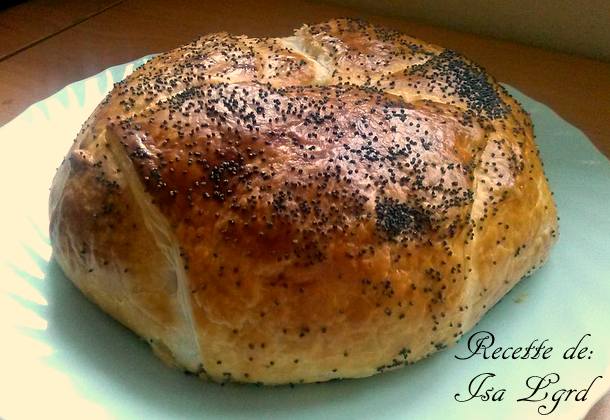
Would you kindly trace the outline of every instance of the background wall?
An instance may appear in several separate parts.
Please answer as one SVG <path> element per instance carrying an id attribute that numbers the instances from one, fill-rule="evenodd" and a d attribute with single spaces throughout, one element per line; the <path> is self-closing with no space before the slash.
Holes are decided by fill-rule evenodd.
<path id="1" fill-rule="evenodd" d="M 523 43 L 610 61 L 610 0 L 434 0 L 325 0 L 329 2 L 367 10 L 377 14 L 399 16 L 431 24 Z"/>

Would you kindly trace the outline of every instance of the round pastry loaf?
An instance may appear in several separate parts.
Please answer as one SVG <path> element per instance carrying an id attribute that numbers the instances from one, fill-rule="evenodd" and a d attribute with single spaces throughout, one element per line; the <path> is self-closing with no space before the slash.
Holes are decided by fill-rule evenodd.
<path id="1" fill-rule="evenodd" d="M 283 384 L 366 376 L 411 363 L 455 342 L 522 278 L 546 259 L 557 232 L 556 210 L 538 157 L 529 116 L 484 70 L 457 53 L 396 32 L 359 21 L 340 19 L 298 29 L 292 37 L 259 39 L 216 33 L 151 59 L 113 89 L 85 123 L 53 181 L 50 200 L 50 231 L 55 258 L 66 274 L 87 297 L 149 342 L 157 355 L 170 364 L 215 380 Z"/>

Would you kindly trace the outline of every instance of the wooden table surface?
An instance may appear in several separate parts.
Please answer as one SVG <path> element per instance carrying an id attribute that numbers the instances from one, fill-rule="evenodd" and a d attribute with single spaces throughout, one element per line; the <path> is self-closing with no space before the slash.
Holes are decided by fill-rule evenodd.
<path id="1" fill-rule="evenodd" d="M 91 76 L 111 66 L 129 61 L 151 53 L 162 52 L 187 42 L 205 33 L 222 31 L 253 36 L 284 36 L 303 23 L 312 23 L 339 16 L 361 17 L 461 52 L 483 66 L 500 81 L 511 85 L 533 98 L 548 105 L 567 121 L 581 129 L 606 156 L 610 156 L 610 64 L 585 58 L 420 24 L 402 19 L 369 15 L 359 11 L 316 2 L 271 0 L 225 0 L 214 2 L 191 0 L 34 0 L 0 12 L 0 125 L 9 121 L 33 103 L 49 96 L 69 83 Z M 606 408 L 600 407 L 588 419 L 610 418 L 607 399 Z"/>

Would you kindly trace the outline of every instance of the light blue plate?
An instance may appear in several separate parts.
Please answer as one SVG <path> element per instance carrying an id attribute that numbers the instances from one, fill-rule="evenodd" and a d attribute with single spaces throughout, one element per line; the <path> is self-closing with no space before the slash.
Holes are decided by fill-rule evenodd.
<path id="1" fill-rule="evenodd" d="M 166 368 L 150 351 L 147 345 L 92 305 L 71 285 L 51 257 L 48 233 L 47 198 L 52 176 L 83 121 L 110 88 L 145 60 L 114 67 L 88 79 L 71 84 L 49 98 L 32 106 L 0 130 L 2 157 L 0 168 L 1 217 L 0 225 L 0 323 L 0 417 L 8 419 L 31 418 L 223 418 L 274 418 L 319 419 L 323 418 L 504 419 L 538 418 L 539 404 L 547 405 L 546 412 L 554 403 L 548 399 L 541 403 L 515 401 L 530 394 L 525 382 L 529 376 L 557 372 L 561 382 L 548 387 L 549 395 L 561 388 L 586 388 L 597 375 L 604 375 L 594 383 L 584 402 L 562 402 L 549 418 L 581 418 L 610 384 L 610 165 L 581 132 L 558 117 L 552 110 L 509 87 L 511 91 L 532 115 L 542 155 L 559 210 L 561 236 L 547 265 L 521 283 L 484 317 L 475 330 L 493 331 L 499 345 L 525 346 L 535 338 L 547 338 L 554 349 L 549 360 L 484 360 L 478 357 L 463 361 L 453 356 L 467 354 L 467 335 L 458 345 L 410 367 L 370 378 L 291 387 L 217 386 Z M 503 402 L 474 400 L 461 403 L 454 400 L 454 394 L 466 395 L 468 383 L 477 373 L 496 373 L 489 386 L 507 388 Z M 587 333 L 592 335 L 583 342 L 594 352 L 582 360 L 563 360 L 561 353 Z"/>

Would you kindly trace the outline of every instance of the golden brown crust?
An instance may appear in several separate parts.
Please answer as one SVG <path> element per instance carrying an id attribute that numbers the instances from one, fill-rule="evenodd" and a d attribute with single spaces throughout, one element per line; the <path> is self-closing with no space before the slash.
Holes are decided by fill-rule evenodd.
<path id="1" fill-rule="evenodd" d="M 532 125 L 526 113 L 489 75 L 457 53 L 359 21 L 337 20 L 299 29 L 292 38 L 259 40 L 216 33 L 151 60 L 114 88 L 85 125 L 54 182 L 51 199 L 51 233 L 56 257 L 70 278 L 92 299 L 143 337 L 153 339 L 157 351 L 171 362 L 214 379 L 273 384 L 365 376 L 413 362 L 456 341 L 522 277 L 545 259 L 556 234 L 556 214 L 533 139 Z M 87 258 L 78 253 L 80 244 L 87 245 Z"/>

